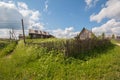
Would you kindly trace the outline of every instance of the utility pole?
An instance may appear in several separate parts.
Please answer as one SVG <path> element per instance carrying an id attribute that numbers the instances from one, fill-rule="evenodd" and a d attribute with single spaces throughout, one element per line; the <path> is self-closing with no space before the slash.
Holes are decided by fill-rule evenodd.
<path id="1" fill-rule="evenodd" d="M 11 37 L 11 31 L 9 30 L 10 42 L 12 38 Z"/>
<path id="2" fill-rule="evenodd" d="M 14 40 L 14 34 L 13 36 L 14 31 L 12 27 L 11 33 L 12 37 L 12 40 Z"/>
<path id="3" fill-rule="evenodd" d="M 24 26 L 23 19 L 20 21 L 22 21 L 22 25 L 23 35 L 24 44 L 26 44 L 25 37 Z"/>

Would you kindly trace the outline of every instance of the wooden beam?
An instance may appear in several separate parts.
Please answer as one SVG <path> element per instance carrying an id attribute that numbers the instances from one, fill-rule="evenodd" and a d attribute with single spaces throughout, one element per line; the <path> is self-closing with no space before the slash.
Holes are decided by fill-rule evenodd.
<path id="1" fill-rule="evenodd" d="M 22 18 L 21 22 L 22 20 L 22 24 L 23 36 L 24 44 L 26 44 L 25 37 L 24 27 L 24 23 Z"/>

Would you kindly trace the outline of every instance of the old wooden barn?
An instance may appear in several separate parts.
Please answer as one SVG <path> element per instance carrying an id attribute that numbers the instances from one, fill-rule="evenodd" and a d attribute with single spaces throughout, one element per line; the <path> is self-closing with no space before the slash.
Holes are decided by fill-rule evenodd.
<path id="1" fill-rule="evenodd" d="M 30 29 L 29 30 L 29 34 L 30 38 L 50 38 L 54 37 L 54 36 L 45 31 L 36 30 Z"/>
<path id="2" fill-rule="evenodd" d="M 92 33 L 93 32 L 85 28 L 82 29 L 82 30 L 75 38 L 83 40 L 93 38 L 91 37 L 96 36 Z"/>

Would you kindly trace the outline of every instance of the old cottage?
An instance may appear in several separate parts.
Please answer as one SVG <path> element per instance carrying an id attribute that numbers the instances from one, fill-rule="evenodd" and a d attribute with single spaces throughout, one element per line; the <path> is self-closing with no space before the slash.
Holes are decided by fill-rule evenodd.
<path id="1" fill-rule="evenodd" d="M 50 38 L 55 36 L 49 34 L 49 33 L 44 31 L 36 30 L 29 29 L 29 34 L 30 38 Z"/>
<path id="2" fill-rule="evenodd" d="M 88 30 L 85 28 L 82 29 L 82 30 L 75 38 L 83 40 L 93 38 L 91 37 L 96 36 L 91 32 L 93 31 Z"/>
<path id="3" fill-rule="evenodd" d="M 20 38 L 18 39 L 23 39 L 23 35 L 21 34 L 20 33 L 18 37 Z"/>
<path id="4" fill-rule="evenodd" d="M 116 36 L 116 39 L 119 40 L 120 40 L 120 36 Z"/>

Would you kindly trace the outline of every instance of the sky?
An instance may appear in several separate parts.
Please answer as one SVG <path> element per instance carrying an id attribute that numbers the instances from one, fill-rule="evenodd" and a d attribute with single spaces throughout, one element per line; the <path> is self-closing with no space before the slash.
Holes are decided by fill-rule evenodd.
<path id="1" fill-rule="evenodd" d="M 120 0 L 0 0 L 0 38 L 9 38 L 9 31 L 13 28 L 16 35 L 17 36 L 22 33 L 21 23 L 21 19 L 23 19 L 24 23 L 26 36 L 27 34 L 28 36 L 28 30 L 31 29 L 46 31 L 58 38 L 72 38 L 76 36 L 83 28 L 84 27 L 90 30 L 97 35 L 101 35 L 103 32 L 107 35 L 113 35 L 111 34 L 120 35 Z"/>

